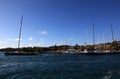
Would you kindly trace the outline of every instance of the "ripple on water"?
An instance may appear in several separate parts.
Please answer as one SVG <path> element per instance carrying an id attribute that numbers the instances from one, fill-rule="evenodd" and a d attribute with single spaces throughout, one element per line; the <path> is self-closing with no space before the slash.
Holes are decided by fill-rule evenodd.
<path id="1" fill-rule="evenodd" d="M 112 76 L 112 71 L 110 69 L 103 78 L 104 79 L 110 79 Z"/>
<path id="2" fill-rule="evenodd" d="M 36 75 L 29 72 L 18 72 L 16 73 L 8 74 L 10 75 L 5 78 L 6 79 L 31 79 L 32 78 L 33 79 L 35 76 Z"/>
<path id="3" fill-rule="evenodd" d="M 1 56 L 0 59 L 0 79 L 120 79 L 120 60 L 120 56 L 111 56 L 90 56 L 82 55 L 66 54 L 43 54 L 39 56 L 11 56 L 5 57 Z"/>

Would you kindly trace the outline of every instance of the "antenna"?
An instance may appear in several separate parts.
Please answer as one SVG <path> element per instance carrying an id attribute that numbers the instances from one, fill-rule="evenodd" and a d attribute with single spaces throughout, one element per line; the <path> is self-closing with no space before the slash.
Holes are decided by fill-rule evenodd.
<path id="1" fill-rule="evenodd" d="M 21 34 L 22 24 L 23 20 L 23 16 L 22 15 L 21 19 L 19 32 L 19 37 L 18 44 L 18 48 L 20 48 L 20 46 Z"/>

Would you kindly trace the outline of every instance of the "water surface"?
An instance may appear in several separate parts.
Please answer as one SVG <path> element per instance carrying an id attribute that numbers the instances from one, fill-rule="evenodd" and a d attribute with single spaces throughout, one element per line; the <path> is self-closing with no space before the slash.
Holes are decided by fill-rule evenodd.
<path id="1" fill-rule="evenodd" d="M 0 55 L 0 79 L 120 79 L 120 55 L 90 55 L 72 54 L 43 54 L 36 56 L 4 56 L 4 53 L 1 52 Z"/>

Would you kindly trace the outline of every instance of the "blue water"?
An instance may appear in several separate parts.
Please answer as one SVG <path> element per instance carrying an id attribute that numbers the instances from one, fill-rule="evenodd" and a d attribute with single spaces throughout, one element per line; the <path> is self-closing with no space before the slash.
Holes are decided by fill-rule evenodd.
<path id="1" fill-rule="evenodd" d="M 1 51 L 0 56 L 0 79 L 120 79 L 120 55 L 98 55 L 100 56 L 93 55 L 89 55 L 71 54 L 43 54 L 36 56 L 4 56 L 4 55 Z"/>

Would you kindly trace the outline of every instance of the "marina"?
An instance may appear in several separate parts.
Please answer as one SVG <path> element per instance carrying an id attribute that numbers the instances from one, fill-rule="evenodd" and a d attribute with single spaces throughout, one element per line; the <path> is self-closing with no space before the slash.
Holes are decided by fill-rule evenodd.
<path id="1" fill-rule="evenodd" d="M 120 21 L 120 0 L 11 0 L 0 0 L 0 79 L 120 79 Z"/>

